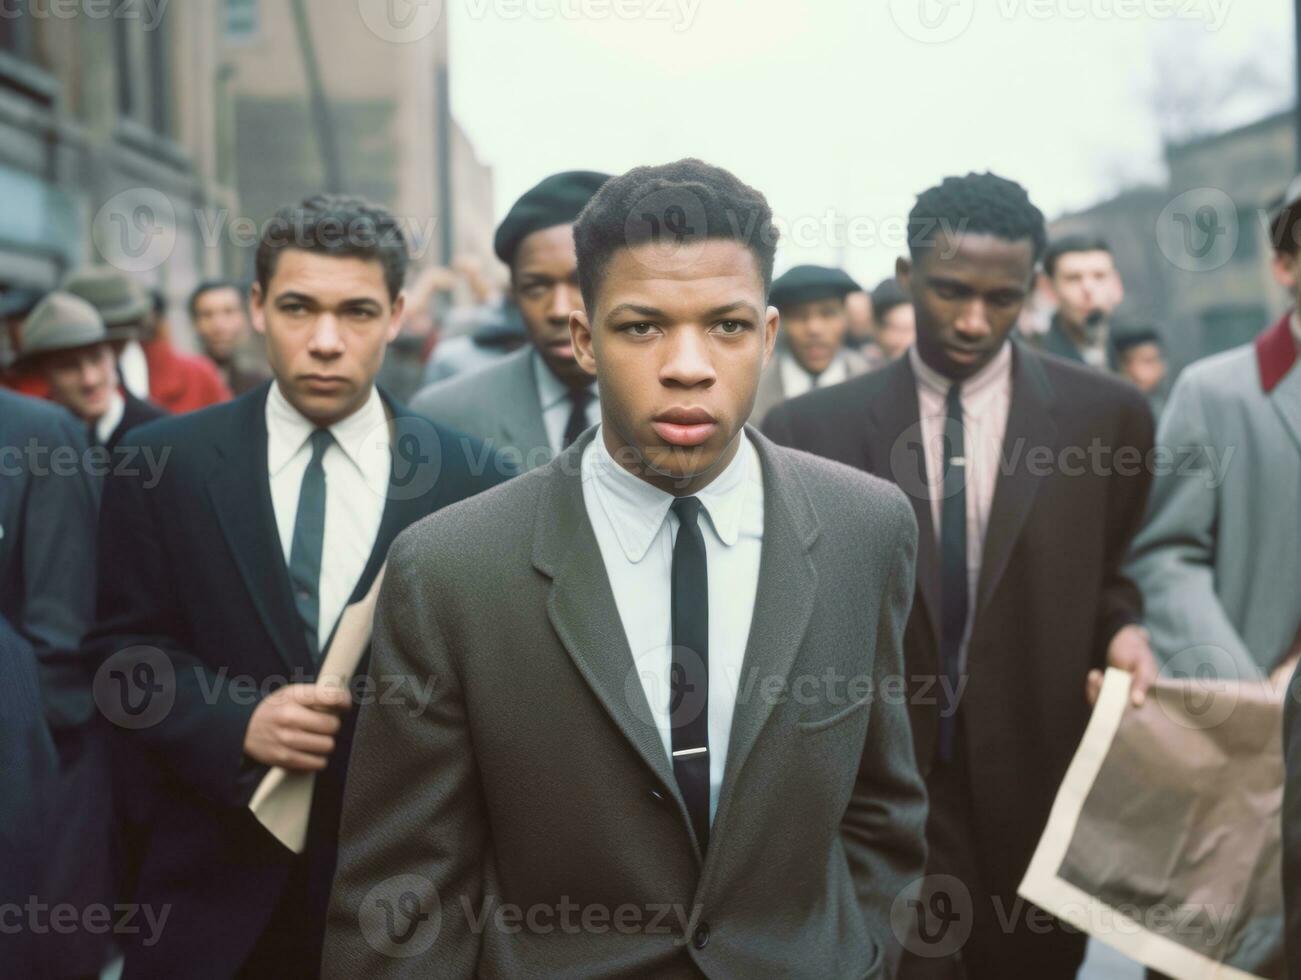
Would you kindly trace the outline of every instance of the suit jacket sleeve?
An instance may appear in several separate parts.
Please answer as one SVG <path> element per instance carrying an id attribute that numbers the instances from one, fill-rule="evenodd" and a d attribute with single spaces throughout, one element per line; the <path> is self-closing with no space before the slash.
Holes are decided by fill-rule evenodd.
<path id="1" fill-rule="evenodd" d="M 1137 584 L 1125 571 L 1124 563 L 1135 536 L 1142 522 L 1152 483 L 1152 466 L 1155 424 L 1149 407 L 1136 390 L 1124 393 L 1129 396 L 1120 407 L 1115 450 L 1112 460 L 1113 472 L 1108 485 L 1103 581 L 1095 632 L 1098 639 L 1096 662 L 1100 666 L 1105 663 L 1108 645 L 1117 632 L 1125 626 L 1142 622 L 1144 609 L 1143 596 Z"/>
<path id="2" fill-rule="evenodd" d="M 891 923 L 891 909 L 897 897 L 924 873 L 925 859 L 926 791 L 916 766 L 911 727 L 904 692 L 903 636 L 914 593 L 917 528 L 910 508 L 900 493 L 888 581 L 883 595 L 875 644 L 871 714 L 855 790 L 841 824 L 841 837 L 856 886 L 861 912 L 883 952 L 887 966 L 881 976 L 893 976 L 902 952 Z"/>
<path id="3" fill-rule="evenodd" d="M 1176 385 L 1163 417 L 1158 440 L 1168 461 L 1154 485 L 1146 522 L 1134 542 L 1128 569 L 1143 590 L 1155 652 L 1164 660 L 1194 648 L 1219 678 L 1248 680 L 1262 676 L 1259 668 L 1218 600 L 1215 584 L 1219 479 L 1207 454 L 1199 448 L 1219 446 L 1208 425 L 1208 400 L 1193 376 L 1184 376 Z M 1190 447 L 1198 447 L 1195 463 L 1188 465 L 1182 457 Z M 1192 671 L 1197 664 L 1180 664 Z"/>
<path id="4" fill-rule="evenodd" d="M 374 702 L 361 708 L 345 794 L 338 863 L 327 922 L 322 975 L 326 979 L 427 977 L 434 968 L 440 977 L 465 978 L 476 976 L 480 939 L 470 918 L 484 908 L 486 868 L 491 864 L 486 808 L 481 796 L 463 692 L 432 601 L 441 590 L 426 578 L 425 568 L 438 559 L 422 552 L 419 539 L 409 532 L 395 542 L 377 606 L 372 651 L 371 676 L 414 678 L 408 689 L 433 691 L 428 704 Z"/>
<path id="5" fill-rule="evenodd" d="M 70 418 L 57 420 L 55 427 L 42 438 L 50 452 L 47 466 L 32 466 L 20 529 L 15 529 L 22 546 L 23 602 L 18 632 L 31 643 L 38 657 L 46 718 L 54 731 L 84 726 L 93 716 L 90 680 L 82 654 L 82 640 L 93 619 L 95 583 L 95 542 L 99 489 L 84 465 L 86 446 L 83 434 Z M 75 451 L 76 459 L 70 467 L 58 460 Z"/>
<path id="6" fill-rule="evenodd" d="M 100 559 L 97 624 L 88 642 L 93 661 L 101 665 L 97 690 L 103 711 L 167 767 L 171 775 L 216 802 L 232 806 L 245 806 L 256 783 L 250 781 L 243 751 L 245 733 L 256 704 L 255 699 L 221 696 L 224 680 L 192 653 L 163 522 L 184 519 L 162 484 L 147 486 L 143 466 L 133 472 L 110 476 L 106 482 L 99 539 Z M 137 723 L 124 713 L 128 698 L 143 707 Z M 199 561 L 207 542 L 195 540 L 195 552 L 180 559 Z M 133 686 L 141 670 L 154 693 Z M 142 697 L 164 699 L 158 710 Z M 114 697 L 122 698 L 124 714 L 118 716 Z"/>

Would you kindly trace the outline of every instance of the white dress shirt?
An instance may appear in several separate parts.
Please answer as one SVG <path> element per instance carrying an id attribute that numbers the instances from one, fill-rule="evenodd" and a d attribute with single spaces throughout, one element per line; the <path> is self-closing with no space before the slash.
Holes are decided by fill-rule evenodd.
<path id="1" fill-rule="evenodd" d="M 586 510 L 598 542 L 619 614 L 652 716 L 661 736 L 666 759 L 672 759 L 672 734 L 669 709 L 672 654 L 671 595 L 672 554 L 679 523 L 670 510 L 674 498 L 624 469 L 610 456 L 599 429 L 582 458 L 582 483 Z M 743 432 L 737 454 L 724 470 L 697 495 L 707 516 L 699 522 L 706 549 L 709 588 L 708 731 L 710 758 L 710 820 L 715 814 L 723 778 L 734 711 L 757 590 L 764 525 L 764 503 L 761 468 L 755 449 Z"/>
<path id="2" fill-rule="evenodd" d="M 563 448 L 562 444 L 572 407 L 569 395 L 570 389 L 549 370 L 540 356 L 535 351 L 532 360 L 544 425 L 552 452 L 558 454 Z M 586 422 L 585 429 L 600 419 L 598 387 L 594 382 L 590 389 L 592 398 L 585 407 Z"/>
<path id="3" fill-rule="evenodd" d="M 388 418 L 377 390 L 372 386 L 368 399 L 357 411 L 329 428 L 335 440 L 321 457 L 326 481 L 326 507 L 318 604 L 319 608 L 318 637 L 323 650 L 372 553 L 389 489 L 392 437 Z M 312 454 L 309 438 L 317 426 L 290 404 L 276 383 L 271 385 L 266 402 L 267 459 L 271 496 L 283 554 L 288 567 L 302 481 Z"/>
<path id="4" fill-rule="evenodd" d="M 824 387 L 845 381 L 849 376 L 848 366 L 842 350 L 820 375 L 812 375 L 800 365 L 796 358 L 788 351 L 782 351 L 779 356 L 779 365 L 783 394 L 788 399 L 805 393 L 815 387 Z"/>
<path id="5" fill-rule="evenodd" d="M 122 384 L 130 393 L 141 399 L 148 399 L 150 394 L 148 362 L 142 347 L 138 341 L 130 340 L 125 343 L 118 357 L 118 363 Z"/>
<path id="6" fill-rule="evenodd" d="M 959 661 L 965 663 L 967 641 L 976 608 L 976 594 L 990 513 L 999 474 L 1012 390 L 1012 345 L 1008 340 L 990 363 L 962 383 L 961 395 L 966 465 L 965 495 L 967 520 L 968 619 Z M 915 375 L 933 524 L 937 545 L 941 539 L 944 427 L 947 414 L 946 401 L 951 381 L 925 364 L 914 346 L 907 352 Z"/>
<path id="7" fill-rule="evenodd" d="M 95 422 L 95 428 L 97 440 L 100 445 L 106 445 L 123 418 L 125 410 L 125 399 L 115 387 L 111 393 L 111 399 L 109 407 L 103 416 Z"/>

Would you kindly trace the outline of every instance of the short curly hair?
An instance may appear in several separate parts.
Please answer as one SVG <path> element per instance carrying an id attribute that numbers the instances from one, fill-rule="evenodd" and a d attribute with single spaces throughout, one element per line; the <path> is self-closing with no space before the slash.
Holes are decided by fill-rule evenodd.
<path id="1" fill-rule="evenodd" d="M 941 234 L 988 234 L 1009 241 L 1029 240 L 1032 244 L 1035 263 L 1043 256 L 1047 243 L 1047 234 L 1044 215 L 1030 200 L 1025 188 L 1017 182 L 989 173 L 970 173 L 962 177 L 951 176 L 920 194 L 908 218 L 909 250 L 914 260 L 937 245 Z"/>
<path id="2" fill-rule="evenodd" d="M 730 172 L 692 157 L 663 165 L 637 167 L 606 182 L 582 211 L 574 226 L 580 289 L 589 311 L 593 307 L 595 294 L 612 256 L 620 249 L 663 240 L 661 236 L 676 235 L 678 240 L 729 239 L 741 243 L 754 254 L 760 270 L 766 296 L 771 284 L 778 235 L 771 209 L 762 193 L 742 182 Z"/>
<path id="3" fill-rule="evenodd" d="M 409 262 L 409 254 L 406 239 L 398 221 L 387 209 L 359 197 L 325 194 L 317 194 L 304 199 L 300 204 L 281 208 L 264 227 L 255 255 L 255 277 L 264 294 L 277 267 L 281 253 L 287 250 L 300 250 L 318 254 L 375 261 L 381 265 L 390 299 L 395 300 L 404 286 Z"/>

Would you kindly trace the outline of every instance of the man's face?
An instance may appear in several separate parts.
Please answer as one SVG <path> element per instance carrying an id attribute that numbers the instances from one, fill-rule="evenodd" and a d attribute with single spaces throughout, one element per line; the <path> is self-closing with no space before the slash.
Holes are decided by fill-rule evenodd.
<path id="1" fill-rule="evenodd" d="M 68 350 L 53 352 L 42 357 L 42 365 L 52 400 L 66 408 L 86 423 L 93 423 L 107 413 L 118 385 L 116 360 L 112 346 L 106 342 Z"/>
<path id="2" fill-rule="evenodd" d="M 675 271 L 656 270 L 654 243 L 617 250 L 608 263 L 591 311 L 577 310 L 572 317 L 573 344 L 580 364 L 599 378 L 605 444 L 615 459 L 650 483 L 670 492 L 691 493 L 708 484 L 736 453 L 738 435 L 751 412 L 761 372 L 776 341 L 778 311 L 766 305 L 764 284 L 756 258 L 746 246 L 728 239 L 706 239 L 687 245 L 675 255 Z"/>
<path id="3" fill-rule="evenodd" d="M 1275 279 L 1287 292 L 1289 297 L 1297 306 L 1301 308 L 1301 248 L 1296 253 L 1292 254 L 1276 251 L 1273 258 L 1272 269 Z"/>
<path id="4" fill-rule="evenodd" d="M 914 343 L 916 332 L 916 318 L 912 303 L 900 303 L 887 311 L 878 322 L 876 341 L 885 357 L 890 360 L 894 360 L 903 354 Z"/>
<path id="5" fill-rule="evenodd" d="M 583 305 L 578 283 L 577 260 L 571 224 L 565 224 L 535 232 L 525 237 L 518 247 L 512 268 L 512 293 L 532 342 L 546 365 L 555 376 L 571 388 L 584 387 L 592 382 L 591 376 L 582 370 L 575 358 L 569 327 L 570 316 Z"/>
<path id="6" fill-rule="evenodd" d="M 266 339 L 268 361 L 283 395 L 298 411 L 321 427 L 331 425 L 357 410 L 365 402 L 384 357 L 386 346 L 398 333 L 405 296 L 391 302 L 380 261 L 324 255 L 296 249 L 282 251 L 265 293 L 257 284 L 252 289 L 252 314 L 254 329 Z"/>
<path id="7" fill-rule="evenodd" d="M 1066 253 L 1057 259 L 1052 276 L 1048 280 L 1060 313 L 1071 325 L 1084 326 L 1091 315 L 1101 314 L 1103 319 L 1109 319 L 1123 300 L 1123 286 L 1112 256 L 1104 251 Z"/>
<path id="8" fill-rule="evenodd" d="M 1127 350 L 1121 359 L 1120 367 L 1123 374 L 1145 394 L 1149 394 L 1160 385 L 1166 375 L 1166 366 L 1160 344 L 1148 343 L 1138 345 Z"/>
<path id="9" fill-rule="evenodd" d="M 242 296 L 238 290 L 224 287 L 203 292 L 195 301 L 193 312 L 193 324 L 207 354 L 217 362 L 225 362 L 231 357 L 242 339 L 248 326 L 248 319 Z"/>
<path id="10" fill-rule="evenodd" d="M 901 257 L 896 276 L 904 290 L 912 295 L 916 324 L 917 352 L 930 367 L 951 379 L 960 380 L 975 374 L 998 353 L 1017 319 L 1031 285 L 1034 259 L 1033 246 L 1029 239 L 1011 241 L 988 234 L 958 234 L 955 238 L 943 232 L 934 247 L 922 252 L 916 265 Z"/>
<path id="11" fill-rule="evenodd" d="M 847 311 L 843 300 L 835 296 L 791 305 L 782 310 L 780 320 L 790 352 L 804 369 L 815 376 L 828 368 L 840 350 L 848 327 Z"/>

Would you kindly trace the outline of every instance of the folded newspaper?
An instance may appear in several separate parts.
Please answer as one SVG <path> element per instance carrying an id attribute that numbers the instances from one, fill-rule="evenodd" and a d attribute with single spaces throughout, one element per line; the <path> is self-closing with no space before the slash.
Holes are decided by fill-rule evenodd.
<path id="1" fill-rule="evenodd" d="M 273 767 L 260 782 L 248 806 L 257 818 L 285 847 L 299 854 L 304 850 L 316 773 Z M 375 606 L 387 565 L 380 568 L 369 591 L 361 600 L 346 607 L 341 617 L 317 677 L 317 683 L 347 687 L 371 639 Z"/>
<path id="2" fill-rule="evenodd" d="M 1130 705 L 1130 674 L 1109 669 L 1089 726 L 1060 789 L 1047 826 L 1019 890 L 1021 896 L 1135 960 L 1178 980 L 1238 980 L 1282 977 L 1283 916 L 1281 858 L 1281 808 L 1284 774 L 1281 733 L 1283 693 L 1266 684 L 1207 684 L 1194 681 L 1157 681 L 1141 709 Z"/>

